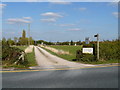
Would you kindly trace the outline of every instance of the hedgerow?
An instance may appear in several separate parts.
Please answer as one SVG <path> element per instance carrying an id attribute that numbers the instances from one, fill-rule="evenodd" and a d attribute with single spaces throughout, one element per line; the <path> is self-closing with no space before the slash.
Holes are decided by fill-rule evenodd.
<path id="1" fill-rule="evenodd" d="M 26 60 L 26 56 L 23 62 L 23 60 L 19 60 L 19 58 L 22 52 L 24 52 L 24 51 L 14 47 L 10 47 L 7 45 L 3 45 L 2 48 L 2 64 L 5 65 L 14 65 L 17 60 L 17 63 L 15 64 L 20 65 L 26 66 L 28 63 L 27 58 Z"/>
<path id="2" fill-rule="evenodd" d="M 115 59 L 120 60 L 120 41 L 118 40 L 114 41 L 108 41 L 100 42 L 100 60 L 109 60 L 113 59 L 114 60 Z"/>
<path id="3" fill-rule="evenodd" d="M 120 40 L 117 40 L 113 41 L 103 41 L 99 43 L 99 54 L 100 60 L 99 58 L 100 61 L 115 60 L 120 60 Z M 82 46 L 87 47 L 93 47 L 94 49 L 93 55 L 91 54 L 82 54 L 82 58 L 79 60 L 87 62 L 85 61 L 88 61 L 92 62 L 93 61 L 97 61 L 97 43 L 95 42 L 91 42 L 90 44 L 86 45 L 85 44 Z"/>

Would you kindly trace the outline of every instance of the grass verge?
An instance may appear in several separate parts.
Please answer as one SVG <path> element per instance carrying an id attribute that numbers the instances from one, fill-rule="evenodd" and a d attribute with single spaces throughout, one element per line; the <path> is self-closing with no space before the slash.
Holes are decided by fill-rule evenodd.
<path id="1" fill-rule="evenodd" d="M 34 47 L 33 50 L 31 53 L 27 53 L 26 56 L 27 61 L 28 59 L 28 67 L 33 66 L 37 66 L 37 64 L 35 58 Z M 28 47 L 26 46 L 15 46 L 18 48 L 22 50 L 24 50 Z"/>
<path id="2" fill-rule="evenodd" d="M 37 66 L 37 64 L 35 58 L 34 47 L 33 50 L 31 53 L 27 53 L 26 57 L 28 61 L 28 65 L 29 67 L 32 66 Z"/>
<path id="3" fill-rule="evenodd" d="M 119 63 L 119 60 L 115 60 L 111 59 L 112 60 L 101 61 L 97 61 L 89 62 L 77 61 L 75 61 L 79 63 L 90 64 L 95 64 L 93 65 L 100 64 L 110 64 L 115 63 Z"/>

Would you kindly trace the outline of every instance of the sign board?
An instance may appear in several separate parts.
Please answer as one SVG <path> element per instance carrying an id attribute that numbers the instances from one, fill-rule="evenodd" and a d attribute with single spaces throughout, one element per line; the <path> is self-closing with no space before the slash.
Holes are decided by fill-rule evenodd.
<path id="1" fill-rule="evenodd" d="M 94 54 L 93 53 L 93 48 L 83 48 L 82 53 Z"/>

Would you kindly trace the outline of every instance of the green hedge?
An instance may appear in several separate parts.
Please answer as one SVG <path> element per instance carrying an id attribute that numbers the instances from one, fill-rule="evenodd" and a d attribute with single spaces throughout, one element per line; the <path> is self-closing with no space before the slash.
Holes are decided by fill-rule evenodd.
<path id="1" fill-rule="evenodd" d="M 110 41 L 100 42 L 100 60 L 106 60 L 115 59 L 120 60 L 120 41 L 116 40 L 117 41 Z"/>
<path id="2" fill-rule="evenodd" d="M 104 41 L 99 43 L 100 47 L 99 45 L 100 58 L 100 61 L 115 60 L 120 60 L 120 41 L 118 40 L 114 40 L 116 41 Z M 88 62 L 86 61 L 90 62 L 97 61 L 96 56 L 97 58 L 97 48 L 96 50 L 97 46 L 96 42 L 92 42 L 92 43 L 85 45 L 87 44 L 82 45 L 85 47 L 93 47 L 94 49 L 94 54 L 93 55 L 89 54 L 83 54 L 80 56 L 78 57 L 80 57 L 79 61 Z"/>
<path id="3" fill-rule="evenodd" d="M 92 62 L 96 60 L 94 56 L 95 55 L 89 54 L 83 54 L 81 59 L 80 60 L 84 62 Z"/>
<path id="4" fill-rule="evenodd" d="M 15 63 L 18 59 L 21 54 L 22 51 L 23 53 L 23 51 L 19 49 L 14 47 L 10 47 L 6 45 L 5 45 L 3 46 L 2 47 L 2 64 L 5 65 L 11 65 Z M 26 56 L 24 61 L 20 60 L 19 60 L 18 64 L 20 65 L 24 65 L 25 67 L 28 63 L 28 61 L 26 60 Z"/>

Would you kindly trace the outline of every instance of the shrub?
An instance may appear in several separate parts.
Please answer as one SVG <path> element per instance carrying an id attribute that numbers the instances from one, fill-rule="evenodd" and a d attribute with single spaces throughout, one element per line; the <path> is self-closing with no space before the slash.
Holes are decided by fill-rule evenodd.
<path id="1" fill-rule="evenodd" d="M 28 64 L 27 59 L 26 61 L 26 56 L 24 61 L 20 60 L 19 59 L 20 54 L 21 56 L 21 52 L 25 52 L 24 51 L 14 47 L 9 47 L 8 45 L 4 45 L 3 47 L 2 45 L 2 57 L 3 65 L 11 65 L 15 63 L 15 62 L 19 60 L 20 61 L 16 64 L 23 65 L 24 65 L 24 66 Z"/>
<path id="2" fill-rule="evenodd" d="M 113 41 L 104 41 L 100 42 L 99 50 L 100 60 L 103 60 L 101 61 L 105 60 L 104 61 L 111 60 L 120 60 L 120 40 L 117 40 Z M 89 54 L 83 54 L 81 55 L 79 60 L 86 62 L 87 61 L 91 61 L 89 62 L 93 61 L 97 61 L 96 56 L 97 58 L 97 46 L 96 42 L 92 42 L 92 43 L 85 45 L 87 44 L 82 45 L 85 47 L 93 47 L 94 51 L 93 50 L 93 55 Z"/>
<path id="3" fill-rule="evenodd" d="M 100 45 L 100 59 L 103 60 L 117 59 L 118 61 L 120 58 L 120 46 L 119 48 L 120 41 L 116 40 L 117 41 L 109 41 L 101 42 Z"/>
<path id="4" fill-rule="evenodd" d="M 80 60 L 84 62 L 92 62 L 96 60 L 94 56 L 95 55 L 89 54 L 83 54 L 81 59 Z"/>

